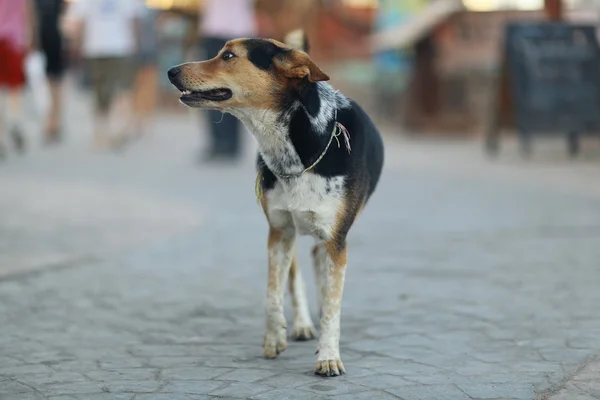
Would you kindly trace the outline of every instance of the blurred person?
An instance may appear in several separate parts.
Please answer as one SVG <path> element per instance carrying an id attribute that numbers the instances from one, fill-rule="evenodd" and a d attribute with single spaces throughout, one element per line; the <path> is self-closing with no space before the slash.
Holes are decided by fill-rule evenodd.
<path id="1" fill-rule="evenodd" d="M 8 105 L 0 107 L 0 112 L 4 111 L 4 127 L 0 125 L 0 159 L 5 156 L 3 132 L 5 127 L 11 135 L 18 150 L 23 151 L 25 146 L 23 131 L 22 100 L 26 82 L 25 67 L 25 58 L 28 52 L 35 48 L 35 12 L 30 0 L 0 0 L 0 89 L 8 89 Z"/>
<path id="2" fill-rule="evenodd" d="M 227 42 L 232 39 L 242 37 L 254 37 L 257 32 L 254 5 L 254 0 L 203 0 L 200 25 L 201 45 L 205 53 L 205 58 L 214 58 Z M 213 110 L 207 111 L 210 127 L 210 146 L 206 154 L 201 158 L 205 161 L 222 160 L 236 160 L 241 154 L 240 135 L 241 123 L 232 115 Z"/>
<path id="3" fill-rule="evenodd" d="M 46 60 L 46 73 L 50 87 L 51 103 L 50 109 L 44 130 L 44 136 L 46 144 L 57 143 L 60 139 L 60 127 L 62 108 L 62 78 L 65 66 L 63 51 L 63 39 L 60 27 L 60 20 L 67 3 L 63 0 L 35 0 L 38 19 L 40 50 L 44 53 Z"/>
<path id="4" fill-rule="evenodd" d="M 158 82 L 158 51 L 159 47 L 158 32 L 158 11 L 146 6 L 143 0 L 137 0 L 141 3 L 142 11 L 139 20 L 139 44 L 137 64 L 137 70 L 134 85 L 134 100 L 136 121 L 135 132 L 138 137 L 144 135 L 152 128 L 153 122 L 153 116 L 156 109 Z"/>
<path id="5" fill-rule="evenodd" d="M 141 10 L 139 0 L 80 0 L 73 4 L 73 15 L 78 22 L 75 48 L 89 63 L 95 100 L 94 131 L 94 144 L 100 149 L 122 145 L 129 137 L 133 128 L 132 88 L 135 71 L 134 57 L 138 47 L 139 38 L 138 31 L 138 20 Z"/>

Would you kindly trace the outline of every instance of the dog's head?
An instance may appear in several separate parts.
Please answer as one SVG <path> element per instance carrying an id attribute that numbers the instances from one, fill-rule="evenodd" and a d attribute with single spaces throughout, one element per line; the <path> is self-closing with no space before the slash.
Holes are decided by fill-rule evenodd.
<path id="1" fill-rule="evenodd" d="M 317 66 L 307 53 L 271 39 L 237 39 L 228 42 L 215 58 L 206 61 L 186 63 L 172 68 L 168 71 L 169 81 L 182 92 L 181 103 L 191 107 L 223 110 L 248 109 L 278 110 L 284 106 L 286 95 L 291 90 L 298 90 L 311 82 L 326 81 L 330 78 Z"/>

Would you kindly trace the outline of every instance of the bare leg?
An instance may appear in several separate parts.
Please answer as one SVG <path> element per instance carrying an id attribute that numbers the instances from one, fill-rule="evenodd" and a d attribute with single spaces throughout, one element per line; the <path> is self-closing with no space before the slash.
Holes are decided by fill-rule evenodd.
<path id="1" fill-rule="evenodd" d="M 157 95 L 157 84 L 158 74 L 156 65 L 149 65 L 142 68 L 138 73 L 135 86 L 135 105 L 136 125 L 135 130 L 138 135 L 145 135 L 152 131 L 153 125 L 153 114 L 156 109 Z"/>
<path id="2" fill-rule="evenodd" d="M 294 322 L 293 326 L 292 337 L 294 340 L 301 341 L 313 339 L 315 334 L 314 326 L 311 320 L 305 286 L 300 269 L 298 268 L 296 258 L 294 258 L 291 265 L 289 276 L 289 288 L 292 299 L 292 303 L 294 311 Z"/>
<path id="3" fill-rule="evenodd" d="M 19 151 L 23 151 L 25 146 L 23 133 L 22 120 L 22 108 L 23 90 L 22 86 L 17 88 L 11 88 L 9 91 L 7 113 L 7 120 L 9 129 L 16 147 Z"/>
<path id="4" fill-rule="evenodd" d="M 6 97 L 5 91 L 0 87 L 0 162 L 6 155 L 4 144 L 4 131 L 6 119 L 6 107 L 5 103 Z"/>
<path id="5" fill-rule="evenodd" d="M 103 149 L 107 148 L 109 144 L 108 117 L 108 113 L 103 110 L 97 110 L 94 115 L 94 146 L 99 149 Z"/>
<path id="6" fill-rule="evenodd" d="M 54 78 L 49 80 L 51 100 L 51 105 L 45 129 L 46 139 L 48 141 L 56 141 L 58 138 L 60 124 L 62 112 L 62 80 L 58 78 Z"/>
<path id="7" fill-rule="evenodd" d="M 283 309 L 285 288 L 294 255 L 295 247 L 295 228 L 290 217 L 288 215 L 286 224 L 276 227 L 270 226 L 268 245 L 268 256 L 269 260 L 268 277 L 267 302 L 266 307 L 266 329 L 263 346 L 265 358 L 276 358 L 278 354 L 286 349 L 286 322 Z"/>
<path id="8" fill-rule="evenodd" d="M 314 370 L 315 374 L 325 376 L 338 376 L 346 372 L 341 360 L 339 350 L 341 306 L 347 260 L 347 251 L 345 243 L 341 245 L 335 241 L 324 242 L 325 253 L 327 254 L 325 275 L 327 280 L 326 290 L 324 292 L 321 321 L 321 331 L 319 345 L 317 362 Z"/>
<path id="9" fill-rule="evenodd" d="M 133 127 L 133 123 L 134 121 L 132 117 L 133 114 L 132 91 L 123 91 L 116 97 L 111 109 L 111 126 L 112 124 L 111 132 L 114 132 L 114 143 L 121 144 L 130 134 Z"/>

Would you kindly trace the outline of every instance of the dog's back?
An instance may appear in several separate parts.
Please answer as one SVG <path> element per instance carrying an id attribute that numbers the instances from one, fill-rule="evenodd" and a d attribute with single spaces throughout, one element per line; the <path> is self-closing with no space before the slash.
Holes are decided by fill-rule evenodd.
<path id="1" fill-rule="evenodd" d="M 371 119 L 362 108 L 355 101 L 351 101 L 350 113 L 353 117 L 340 115 L 341 120 L 346 120 L 346 127 L 350 133 L 359 128 L 364 136 L 364 160 L 359 158 L 357 161 L 364 164 L 368 173 L 368 184 L 367 201 L 375 189 L 380 177 L 384 159 L 384 151 L 383 142 L 380 133 Z M 293 48 L 301 50 L 308 53 L 310 48 L 308 37 L 303 29 L 298 29 L 287 33 L 284 39 L 284 43 Z"/>

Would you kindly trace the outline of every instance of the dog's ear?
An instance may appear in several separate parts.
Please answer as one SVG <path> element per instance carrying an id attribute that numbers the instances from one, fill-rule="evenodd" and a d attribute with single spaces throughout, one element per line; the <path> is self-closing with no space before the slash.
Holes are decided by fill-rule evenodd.
<path id="1" fill-rule="evenodd" d="M 330 79 L 328 75 L 323 72 L 310 57 L 306 52 L 293 49 L 280 56 L 275 60 L 275 64 L 280 71 L 288 78 L 293 79 L 306 79 L 310 82 L 328 81 Z"/>

